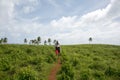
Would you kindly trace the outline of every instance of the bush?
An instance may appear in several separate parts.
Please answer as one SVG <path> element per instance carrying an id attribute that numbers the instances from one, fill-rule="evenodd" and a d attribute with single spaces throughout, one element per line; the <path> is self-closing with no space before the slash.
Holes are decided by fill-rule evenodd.
<path id="1" fill-rule="evenodd" d="M 29 63 L 35 65 L 36 65 L 42 62 L 42 58 L 40 57 L 30 57 L 30 59 Z"/>
<path id="2" fill-rule="evenodd" d="M 76 57 L 75 56 L 72 60 L 72 66 L 75 66 L 79 64 L 79 59 Z"/>
<path id="3" fill-rule="evenodd" d="M 103 64 L 99 62 L 95 62 L 88 66 L 90 69 L 101 70 L 105 70 L 105 64 Z"/>
<path id="4" fill-rule="evenodd" d="M 20 80 L 37 80 L 37 72 L 34 71 L 36 70 L 34 70 L 30 67 L 25 67 L 21 69 L 20 68 L 19 74 L 18 72 L 17 79 Z"/>
<path id="5" fill-rule="evenodd" d="M 69 61 L 69 59 L 67 55 L 66 54 L 62 54 L 61 57 L 61 61 L 63 64 Z"/>
<path id="6" fill-rule="evenodd" d="M 33 52 L 33 50 L 29 48 L 25 51 L 29 54 Z"/>
<path id="7" fill-rule="evenodd" d="M 10 70 L 11 66 L 9 61 L 8 58 L 4 58 L 0 59 L 0 70 L 5 71 Z"/>
<path id="8" fill-rule="evenodd" d="M 56 61 L 56 56 L 55 55 L 50 53 L 47 57 L 46 60 L 48 63 L 54 63 L 52 62 Z"/>
<path id="9" fill-rule="evenodd" d="M 63 72 L 58 78 L 58 80 L 71 80 L 73 79 L 69 79 L 71 78 L 69 76 L 64 73 L 66 72 Z"/>
<path id="10" fill-rule="evenodd" d="M 36 70 L 41 71 L 42 71 L 44 64 L 42 61 L 41 63 L 37 64 L 36 69 Z"/>
<path id="11" fill-rule="evenodd" d="M 80 80 L 89 80 L 89 75 L 87 73 L 83 73 L 82 75 L 81 73 L 81 77 Z"/>
<path id="12" fill-rule="evenodd" d="M 118 69 L 115 74 L 115 77 L 119 80 L 120 80 L 120 69 Z"/>
<path id="13" fill-rule="evenodd" d="M 60 73 L 60 77 L 59 75 L 58 80 L 74 80 L 74 72 L 72 66 L 68 63 L 64 63 L 66 64 L 63 64 L 59 73 Z"/>
<path id="14" fill-rule="evenodd" d="M 95 73 L 93 75 L 95 79 L 100 80 L 105 80 L 104 73 L 103 73 L 100 71 L 95 71 Z"/>
<path id="15" fill-rule="evenodd" d="M 116 71 L 115 69 L 109 66 L 105 71 L 105 73 L 107 76 L 111 76 L 115 75 Z"/>

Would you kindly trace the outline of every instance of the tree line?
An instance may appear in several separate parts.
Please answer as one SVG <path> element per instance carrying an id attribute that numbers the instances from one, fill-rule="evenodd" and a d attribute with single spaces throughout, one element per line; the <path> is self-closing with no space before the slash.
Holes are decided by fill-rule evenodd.
<path id="1" fill-rule="evenodd" d="M 41 37 L 40 36 L 35 39 L 29 40 L 29 42 L 27 38 L 24 39 L 24 41 L 25 44 L 30 44 L 37 45 L 41 44 Z M 6 37 L 0 39 L 0 44 L 6 44 L 8 42 L 8 38 Z M 52 41 L 52 39 L 50 38 L 46 39 L 48 40 L 44 40 L 44 45 L 51 45 Z M 88 42 L 89 40 L 89 45 L 91 43 L 93 39 L 91 38 L 93 37 L 89 37 Z M 53 44 L 55 44 L 57 40 L 55 40 L 57 39 L 53 40 Z"/>
<path id="2" fill-rule="evenodd" d="M 35 44 L 39 45 L 41 42 L 41 37 L 37 37 L 37 38 L 29 41 L 29 44 Z M 44 40 L 44 45 L 47 45 L 47 42 L 50 46 L 52 41 L 51 38 L 48 38 L 48 40 Z M 89 45 L 91 43 L 93 39 L 91 38 L 93 37 L 89 37 L 88 42 L 89 40 Z M 27 45 L 27 41 L 28 42 L 26 38 L 24 40 L 25 45 L 26 43 Z M 54 45 L 55 44 L 57 40 L 53 40 Z"/>
<path id="3" fill-rule="evenodd" d="M 6 44 L 8 41 L 7 37 L 2 38 L 0 40 L 0 44 Z"/>
<path id="4" fill-rule="evenodd" d="M 35 39 L 29 40 L 29 42 L 27 38 L 24 39 L 24 43 L 27 44 L 40 45 L 41 43 L 41 37 L 40 36 Z M 51 45 L 52 43 L 52 39 L 50 38 L 46 39 L 48 40 L 44 40 L 44 45 Z M 57 40 L 53 40 L 53 44 L 55 44 Z"/>

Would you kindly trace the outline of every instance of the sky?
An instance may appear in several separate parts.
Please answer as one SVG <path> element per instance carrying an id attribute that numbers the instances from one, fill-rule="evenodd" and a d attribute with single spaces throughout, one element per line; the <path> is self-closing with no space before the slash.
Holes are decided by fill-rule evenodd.
<path id="1" fill-rule="evenodd" d="M 29 40 L 34 39 L 40 36 L 41 38 L 42 43 L 49 38 L 53 39 L 52 40 L 52 42 L 55 38 L 57 40 L 62 44 L 87 44 L 90 42 L 88 41 L 89 37 L 93 38 L 92 44 L 109 44 L 120 45 L 120 0 L 0 0 L 0 38 L 7 37 L 8 39 L 8 43 L 16 43 L 20 44 L 24 43 L 24 39 L 26 38 Z"/>

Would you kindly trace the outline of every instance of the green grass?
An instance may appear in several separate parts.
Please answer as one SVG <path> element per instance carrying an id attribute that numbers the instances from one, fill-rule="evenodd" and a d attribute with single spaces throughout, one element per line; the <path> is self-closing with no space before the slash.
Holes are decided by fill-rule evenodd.
<path id="1" fill-rule="evenodd" d="M 108 45 L 98 45 L 94 44 L 89 45 L 85 44 L 87 45 L 77 45 L 61 46 L 61 58 L 62 66 L 60 71 L 58 72 L 57 77 L 58 80 L 120 80 L 120 46 Z M 53 66 L 54 62 L 56 61 L 56 57 L 54 51 L 54 47 L 52 46 L 47 46 L 21 45 L 0 45 L 0 80 L 47 80 L 50 72 L 50 70 Z"/>
<path id="2" fill-rule="evenodd" d="M 0 80 L 47 80 L 50 70 L 53 65 L 53 64 L 56 60 L 56 58 L 54 52 L 54 47 L 50 46 L 41 46 L 25 45 L 0 45 Z"/>
<path id="3" fill-rule="evenodd" d="M 70 65 L 71 65 L 72 69 L 73 68 L 71 72 L 73 73 L 74 71 L 74 79 L 64 79 L 65 80 L 120 80 L 120 46 L 108 45 L 94 45 L 96 44 L 92 45 L 93 44 L 89 45 L 74 45 L 66 46 L 62 46 L 62 58 L 63 62 L 64 62 L 62 66 L 66 65 L 66 63 Z M 61 79 L 65 77 L 67 78 L 67 76 L 63 76 L 59 77 L 61 75 L 62 75 L 63 70 L 61 69 L 60 73 L 58 73 L 58 79 L 63 80 Z M 64 58 L 65 57 L 67 58 Z"/>

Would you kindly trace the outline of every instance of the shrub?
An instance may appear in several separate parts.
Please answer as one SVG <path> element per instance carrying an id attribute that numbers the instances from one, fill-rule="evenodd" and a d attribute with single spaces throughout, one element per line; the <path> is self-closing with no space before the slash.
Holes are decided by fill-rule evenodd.
<path id="1" fill-rule="evenodd" d="M 82 75 L 81 73 L 81 77 L 80 80 L 89 80 L 89 77 L 87 73 L 83 73 Z"/>
<path id="2" fill-rule="evenodd" d="M 72 62 L 72 65 L 75 66 L 79 64 L 79 59 L 76 57 L 74 57 L 71 62 Z"/>
<path id="3" fill-rule="evenodd" d="M 116 80 L 120 80 L 120 69 L 118 69 L 115 74 Z"/>
<path id="4" fill-rule="evenodd" d="M 25 51 L 28 53 L 28 54 L 33 52 L 33 50 L 29 48 Z"/>
<path id="5" fill-rule="evenodd" d="M 95 69 L 95 73 L 93 75 L 95 79 L 100 80 L 105 80 L 104 73 L 100 72 L 102 71 L 96 71 Z"/>
<path id="6" fill-rule="evenodd" d="M 58 80 L 71 80 L 69 76 L 64 73 L 66 72 L 63 72 L 58 78 Z"/>
<path id="7" fill-rule="evenodd" d="M 56 61 L 56 56 L 55 55 L 50 53 L 47 57 L 46 59 L 48 63 L 54 63 L 52 62 Z"/>
<path id="8" fill-rule="evenodd" d="M 62 54 L 61 57 L 61 61 L 63 64 L 69 61 L 69 59 L 67 55 L 66 54 Z"/>
<path id="9" fill-rule="evenodd" d="M 115 69 L 109 66 L 105 71 L 105 73 L 107 76 L 111 76 L 115 75 L 116 71 Z"/>
<path id="10" fill-rule="evenodd" d="M 42 70 L 44 66 L 44 62 L 40 62 L 40 63 L 36 65 L 36 70 L 41 71 L 42 71 Z"/>
<path id="11" fill-rule="evenodd" d="M 37 80 L 37 72 L 34 71 L 36 70 L 34 70 L 30 67 L 25 67 L 21 69 L 20 69 L 18 74 L 17 77 L 18 80 Z"/>
<path id="12" fill-rule="evenodd" d="M 74 72 L 72 66 L 68 63 L 64 63 L 66 64 L 63 64 L 59 73 L 60 73 L 60 77 L 58 77 L 58 80 L 65 80 L 63 79 L 68 80 L 74 80 Z"/>
<path id="13" fill-rule="evenodd" d="M 103 64 L 99 62 L 95 62 L 88 66 L 90 69 L 101 70 L 105 70 L 105 64 Z"/>
<path id="14" fill-rule="evenodd" d="M 8 58 L 4 58 L 0 59 L 0 70 L 5 71 L 10 70 L 11 66 L 9 61 Z"/>
<path id="15" fill-rule="evenodd" d="M 30 57 L 30 59 L 29 63 L 35 65 L 36 65 L 42 62 L 42 58 L 40 57 Z"/>

